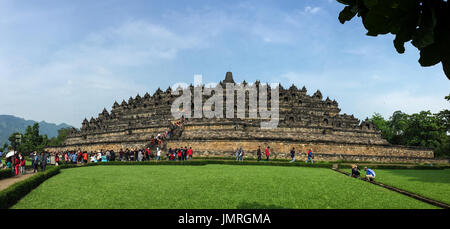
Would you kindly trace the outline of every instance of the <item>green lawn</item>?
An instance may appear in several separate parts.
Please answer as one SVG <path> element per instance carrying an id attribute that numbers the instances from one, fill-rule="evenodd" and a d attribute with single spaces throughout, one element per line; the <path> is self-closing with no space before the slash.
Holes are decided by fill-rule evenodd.
<path id="1" fill-rule="evenodd" d="M 309 208 L 330 209 L 365 208 L 435 208 L 430 205 L 363 181 L 351 178 L 328 169 L 318 168 L 267 166 L 244 166 L 222 165 L 188 166 L 163 165 L 159 166 L 104 166 L 86 167 L 61 170 L 60 174 L 53 177 L 46 181 L 17 203 L 13 208 L 61 208 L 130 209 L 163 208 L 188 209 L 205 208 L 209 209 L 276 208 Z"/>
<path id="2" fill-rule="evenodd" d="M 416 170 L 396 169 L 388 170 L 381 169 L 375 170 L 376 176 L 376 181 L 395 187 L 421 195 L 432 199 L 450 204 L 450 169 L 438 170 Z"/>

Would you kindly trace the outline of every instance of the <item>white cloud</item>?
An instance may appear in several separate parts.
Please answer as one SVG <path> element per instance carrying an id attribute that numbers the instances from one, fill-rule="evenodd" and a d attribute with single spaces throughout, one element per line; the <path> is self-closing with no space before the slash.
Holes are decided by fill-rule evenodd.
<path id="1" fill-rule="evenodd" d="M 50 54 L 47 62 L 37 63 L 27 59 L 0 57 L 0 84 L 4 90 L 0 90 L 0 97 L 7 98 L 0 101 L 0 114 L 14 114 L 28 119 L 43 120 L 54 122 L 67 122 L 78 127 L 86 115 L 94 116 L 102 109 L 105 104 L 110 106 L 116 100 L 126 99 L 130 96 L 149 91 L 148 85 L 141 85 L 131 78 L 136 75 L 130 72 L 135 68 L 153 66 L 175 59 L 180 51 L 195 48 L 201 46 L 201 39 L 191 34 L 178 34 L 163 26 L 142 21 L 129 21 L 119 26 L 108 28 L 90 35 L 78 42 L 67 46 Z"/>
<path id="2" fill-rule="evenodd" d="M 382 114 L 385 118 L 389 118 L 394 111 L 401 110 L 401 111 L 409 114 L 413 113 L 417 113 L 421 111 L 426 111 L 430 110 L 432 113 L 436 113 L 446 107 L 450 109 L 450 105 L 444 98 L 444 96 L 434 95 L 429 95 L 417 94 L 407 90 L 402 90 L 400 91 L 393 91 L 386 93 L 374 94 L 369 97 L 365 101 L 361 106 L 365 106 Z"/>
<path id="3" fill-rule="evenodd" d="M 305 6 L 304 12 L 307 13 L 315 14 L 319 12 L 320 10 L 321 12 L 321 8 L 319 7 L 315 7 L 307 6 L 306 8 Z"/>

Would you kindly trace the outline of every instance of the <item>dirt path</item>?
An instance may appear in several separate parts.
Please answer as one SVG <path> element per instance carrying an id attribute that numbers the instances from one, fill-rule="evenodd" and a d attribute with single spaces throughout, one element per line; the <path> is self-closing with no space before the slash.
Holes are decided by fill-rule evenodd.
<path id="1" fill-rule="evenodd" d="M 31 171 L 26 171 L 26 173 L 24 174 L 18 175 L 20 176 L 15 176 L 13 177 L 0 180 L 0 191 L 4 190 L 5 189 L 15 183 L 23 180 L 26 179 L 31 176 L 35 174 Z"/>

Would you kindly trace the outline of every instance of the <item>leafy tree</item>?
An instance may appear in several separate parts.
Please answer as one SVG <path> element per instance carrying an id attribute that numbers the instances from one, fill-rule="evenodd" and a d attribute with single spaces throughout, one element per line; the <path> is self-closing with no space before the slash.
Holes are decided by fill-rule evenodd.
<path id="1" fill-rule="evenodd" d="M 409 115 L 400 111 L 396 111 L 387 121 L 380 115 L 376 113 L 373 115 L 371 119 L 381 132 L 388 142 L 392 144 L 398 145 L 419 146 L 431 148 L 435 151 L 435 156 L 442 157 L 450 157 L 450 152 L 449 119 L 450 121 L 448 110 L 445 110 L 433 115 L 430 111 L 423 111 Z"/>
<path id="2" fill-rule="evenodd" d="M 450 38 L 450 8 L 447 0 L 336 0 L 345 5 L 346 5 L 339 15 L 339 20 L 343 25 L 346 21 L 350 21 L 356 15 L 362 18 L 362 22 L 367 30 L 366 36 L 375 36 L 390 33 L 395 35 L 394 46 L 398 53 L 404 53 L 405 49 L 404 44 L 410 41 L 420 52 L 419 64 L 424 67 L 432 66 L 441 62 L 445 74 L 450 80 Z"/>
<path id="3" fill-rule="evenodd" d="M 375 113 L 369 120 L 373 122 L 378 128 L 381 132 L 383 137 L 389 141 L 390 143 L 393 135 L 393 132 L 389 125 L 388 121 L 384 119 L 384 118 L 381 114 L 377 113 Z"/>
<path id="4" fill-rule="evenodd" d="M 8 143 L 4 143 L 2 146 L 1 148 L 0 146 L 0 151 L 3 152 L 7 151 L 9 146 Z"/>
<path id="5" fill-rule="evenodd" d="M 72 128 L 63 128 L 59 130 L 58 131 L 58 136 L 56 137 L 54 137 L 48 140 L 48 146 L 61 146 L 64 141 L 66 140 L 67 136 L 72 130 Z"/>
<path id="6" fill-rule="evenodd" d="M 21 144 L 21 142 L 18 142 L 16 136 L 20 136 L 23 140 L 23 136 L 22 134 L 18 132 L 13 132 L 15 133 L 12 133 L 8 139 L 10 141 L 11 145 L 10 144 L 11 148 L 11 149 L 18 150 L 19 150 L 19 148 Z"/>

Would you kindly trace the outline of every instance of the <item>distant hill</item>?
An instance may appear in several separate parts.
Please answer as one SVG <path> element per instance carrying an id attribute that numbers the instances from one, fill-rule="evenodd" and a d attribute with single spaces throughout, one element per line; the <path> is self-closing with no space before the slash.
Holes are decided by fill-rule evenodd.
<path id="1" fill-rule="evenodd" d="M 8 138 L 11 134 L 15 132 L 19 132 L 24 133 L 28 125 L 32 126 L 37 121 L 28 120 L 10 115 L 0 115 L 0 144 L 9 143 Z M 62 128 L 72 127 L 64 123 L 57 125 L 52 123 L 48 123 L 44 121 L 39 122 L 39 128 L 40 134 L 47 134 L 49 138 L 54 137 L 58 135 L 58 130 Z"/>

